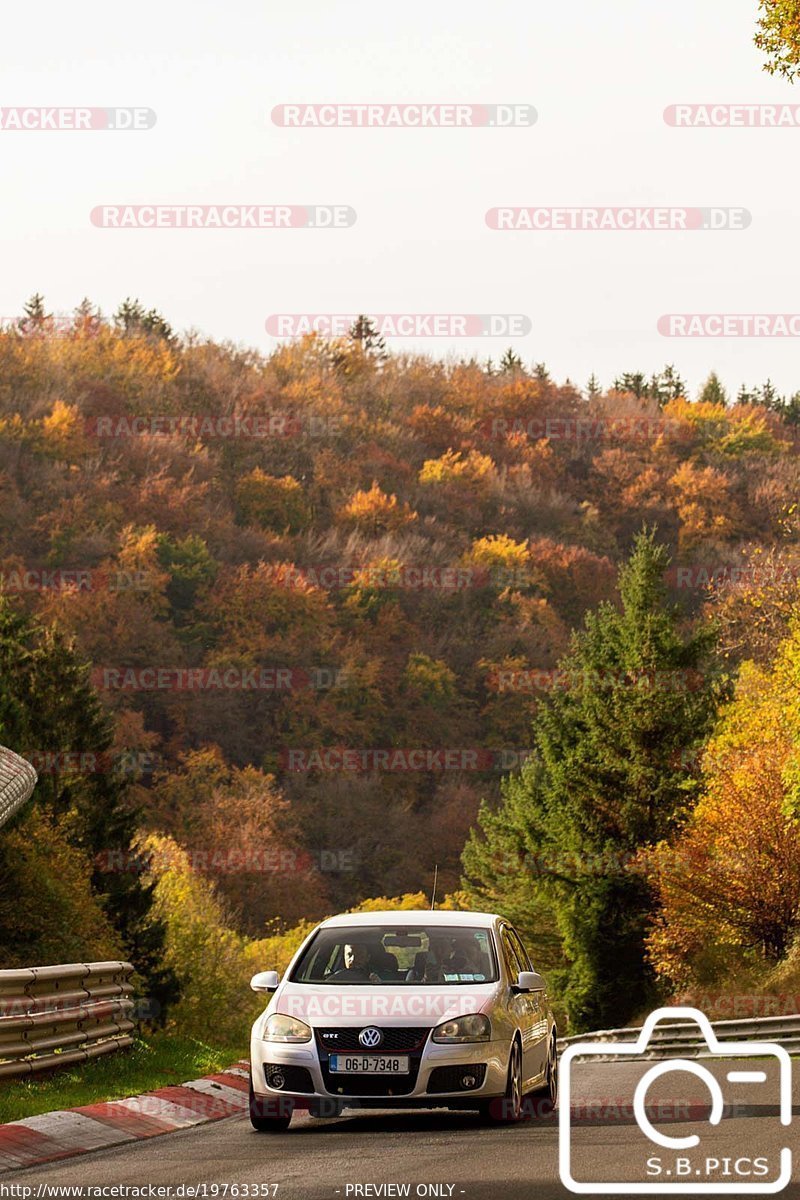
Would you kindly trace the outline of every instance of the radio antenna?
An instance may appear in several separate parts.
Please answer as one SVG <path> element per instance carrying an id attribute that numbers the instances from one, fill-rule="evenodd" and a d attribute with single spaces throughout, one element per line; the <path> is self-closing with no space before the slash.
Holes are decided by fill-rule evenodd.
<path id="1" fill-rule="evenodd" d="M 438 877 L 438 864 L 436 864 L 435 869 L 430 908 L 432 912 L 435 908 L 436 900 L 436 893 Z"/>

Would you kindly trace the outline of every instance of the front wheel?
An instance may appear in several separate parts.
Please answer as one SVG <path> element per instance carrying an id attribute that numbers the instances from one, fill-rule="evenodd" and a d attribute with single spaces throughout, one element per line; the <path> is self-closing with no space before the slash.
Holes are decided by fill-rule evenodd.
<path id="1" fill-rule="evenodd" d="M 255 1131 L 265 1133 L 277 1133 L 286 1131 L 290 1124 L 293 1112 L 292 1102 L 287 1098 L 280 1097 L 273 1100 L 257 1096 L 254 1092 L 251 1076 L 249 1087 L 249 1112 L 251 1124 Z"/>
<path id="2" fill-rule="evenodd" d="M 506 1090 L 503 1096 L 484 1102 L 480 1110 L 482 1118 L 492 1124 L 514 1124 L 520 1121 L 522 1114 L 522 1056 L 519 1042 L 515 1040 L 512 1045 L 510 1054 Z"/>

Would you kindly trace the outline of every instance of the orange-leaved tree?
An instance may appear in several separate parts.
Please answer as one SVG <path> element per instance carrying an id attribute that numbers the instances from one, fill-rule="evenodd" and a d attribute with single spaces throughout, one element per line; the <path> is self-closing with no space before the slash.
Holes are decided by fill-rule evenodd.
<path id="1" fill-rule="evenodd" d="M 800 754 L 800 623 L 795 622 L 791 636 L 782 645 L 773 668 L 767 671 L 749 662 L 743 666 L 734 700 L 728 706 L 704 756 L 704 792 L 685 828 L 672 844 L 662 843 L 643 858 L 661 906 L 649 939 L 650 956 L 659 974 L 678 986 L 713 983 L 737 968 L 781 961 L 800 929 Z"/>

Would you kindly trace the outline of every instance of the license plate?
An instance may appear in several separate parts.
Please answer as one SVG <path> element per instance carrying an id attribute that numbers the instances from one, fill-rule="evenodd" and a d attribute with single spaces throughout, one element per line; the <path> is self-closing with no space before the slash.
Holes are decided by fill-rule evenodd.
<path id="1" fill-rule="evenodd" d="M 332 1073 L 363 1074 L 408 1074 L 410 1069 L 409 1056 L 389 1056 L 345 1054 L 332 1054 L 329 1058 L 329 1068 Z"/>

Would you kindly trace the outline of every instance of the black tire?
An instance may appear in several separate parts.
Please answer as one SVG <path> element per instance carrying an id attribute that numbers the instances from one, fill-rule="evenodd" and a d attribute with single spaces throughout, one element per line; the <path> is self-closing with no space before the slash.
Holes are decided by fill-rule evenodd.
<path id="1" fill-rule="evenodd" d="M 506 1090 L 503 1096 L 482 1103 L 480 1110 L 482 1120 L 494 1125 L 507 1125 L 519 1123 L 522 1116 L 522 1055 L 519 1041 L 515 1037 L 510 1050 Z"/>
<path id="2" fill-rule="evenodd" d="M 288 1129 L 293 1113 L 293 1103 L 288 1097 L 278 1097 L 274 1100 L 267 1100 L 255 1095 L 251 1077 L 249 1088 L 249 1112 L 251 1124 L 254 1130 L 263 1133 L 277 1133 L 284 1132 Z"/>
<path id="3" fill-rule="evenodd" d="M 525 1113 L 535 1118 L 551 1116 L 555 1110 L 558 1100 L 558 1053 L 555 1037 L 552 1037 L 549 1049 L 545 1084 L 528 1095 L 525 1100 Z"/>

